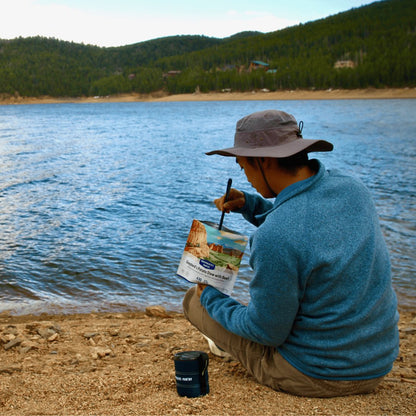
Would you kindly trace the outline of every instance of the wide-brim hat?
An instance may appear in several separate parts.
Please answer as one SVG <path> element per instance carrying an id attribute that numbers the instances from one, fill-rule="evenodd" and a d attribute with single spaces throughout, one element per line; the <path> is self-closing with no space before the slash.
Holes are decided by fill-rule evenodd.
<path id="1" fill-rule="evenodd" d="M 241 119 L 237 123 L 233 147 L 211 151 L 206 153 L 208 155 L 218 154 L 224 156 L 263 157 L 280 158 L 284 158 L 292 156 L 303 151 L 310 152 L 320 152 L 333 150 L 333 145 L 329 142 L 322 140 L 302 139 L 302 128 L 298 124 L 295 118 L 291 115 L 282 111 L 274 110 L 266 110 L 251 114 Z M 301 126 L 304 124 L 300 122 Z"/>

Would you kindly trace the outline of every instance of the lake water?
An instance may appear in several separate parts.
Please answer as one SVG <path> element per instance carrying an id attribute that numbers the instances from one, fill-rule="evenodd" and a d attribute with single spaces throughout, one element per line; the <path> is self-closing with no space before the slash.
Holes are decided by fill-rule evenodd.
<path id="1" fill-rule="evenodd" d="M 172 310 L 181 310 L 181 299 L 190 284 L 175 275 L 193 218 L 218 222 L 221 216 L 211 201 L 224 193 L 228 177 L 233 177 L 233 187 L 252 190 L 233 158 L 204 155 L 205 151 L 232 145 L 236 120 L 252 112 L 272 108 L 285 110 L 304 122 L 303 137 L 327 139 L 335 144 L 335 151 L 327 154 L 316 154 L 328 168 L 338 168 L 362 179 L 374 196 L 385 236 L 391 255 L 394 286 L 402 307 L 414 308 L 416 304 L 416 205 L 415 201 L 416 187 L 416 100 L 343 100 L 337 101 L 262 101 L 159 103 L 115 103 L 0 106 L 0 311 L 9 310 L 16 314 L 50 312 L 124 311 L 142 309 L 149 304 L 161 304 Z M 241 301 L 248 300 L 248 283 L 251 277 L 247 249 L 233 295 Z M 236 213 L 225 216 L 224 226 L 249 235 L 254 229 Z"/>

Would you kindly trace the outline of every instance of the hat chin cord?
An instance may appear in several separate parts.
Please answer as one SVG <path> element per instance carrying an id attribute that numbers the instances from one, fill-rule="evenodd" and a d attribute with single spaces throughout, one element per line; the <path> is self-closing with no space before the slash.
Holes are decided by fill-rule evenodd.
<path id="1" fill-rule="evenodd" d="M 278 196 L 277 195 L 277 194 L 271 187 L 267 179 L 262 166 L 259 160 L 259 158 L 256 158 L 257 164 L 260 170 L 265 183 L 268 189 L 273 196 L 274 197 Z"/>

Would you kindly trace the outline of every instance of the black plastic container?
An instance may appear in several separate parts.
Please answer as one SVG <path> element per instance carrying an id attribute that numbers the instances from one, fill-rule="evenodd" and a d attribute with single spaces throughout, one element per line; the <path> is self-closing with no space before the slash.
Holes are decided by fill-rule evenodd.
<path id="1" fill-rule="evenodd" d="M 205 352 L 197 351 L 183 351 L 174 355 L 175 372 L 177 391 L 179 396 L 194 397 L 205 395 L 209 393 L 208 368 L 209 359 L 207 354 Z"/>

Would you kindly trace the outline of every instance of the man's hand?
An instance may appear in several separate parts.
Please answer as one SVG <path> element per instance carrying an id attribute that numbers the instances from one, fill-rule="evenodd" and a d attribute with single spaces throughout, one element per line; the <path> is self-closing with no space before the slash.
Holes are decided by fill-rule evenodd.
<path id="1" fill-rule="evenodd" d="M 213 200 L 218 210 L 228 213 L 237 209 L 241 209 L 245 204 L 245 198 L 244 193 L 236 189 L 231 188 L 229 193 L 228 202 L 224 203 L 225 198 L 225 194 L 220 198 Z"/>
<path id="2" fill-rule="evenodd" d="M 199 284 L 201 283 L 197 284 L 197 291 L 196 293 L 199 298 L 201 297 L 203 290 L 208 286 L 204 284 Z"/>

